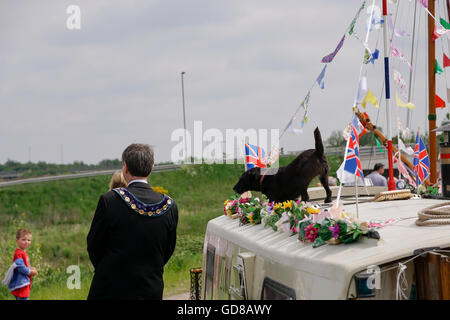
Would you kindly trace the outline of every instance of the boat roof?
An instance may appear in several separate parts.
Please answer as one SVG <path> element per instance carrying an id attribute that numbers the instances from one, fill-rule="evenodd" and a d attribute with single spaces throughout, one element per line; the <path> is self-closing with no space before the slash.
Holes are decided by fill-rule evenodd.
<path id="1" fill-rule="evenodd" d="M 370 239 L 364 236 L 360 241 L 349 244 L 329 245 L 313 248 L 311 243 L 302 243 L 293 236 L 274 231 L 260 224 L 239 226 L 239 219 L 232 219 L 226 216 L 222 216 L 209 221 L 207 228 L 207 233 L 216 235 L 250 251 L 292 268 L 324 278 L 342 282 L 342 286 L 348 285 L 349 281 L 354 274 L 362 271 L 372 265 L 380 265 L 408 257 L 413 256 L 414 250 L 427 247 L 450 247 L 450 225 L 418 226 L 415 223 L 418 211 L 424 208 L 437 204 L 449 203 L 443 200 L 427 199 L 410 199 L 389 201 L 360 203 L 358 209 L 360 220 L 400 218 L 400 221 L 377 230 L 380 235 L 380 240 Z M 352 205 L 345 205 L 345 211 L 356 214 L 356 206 Z"/>

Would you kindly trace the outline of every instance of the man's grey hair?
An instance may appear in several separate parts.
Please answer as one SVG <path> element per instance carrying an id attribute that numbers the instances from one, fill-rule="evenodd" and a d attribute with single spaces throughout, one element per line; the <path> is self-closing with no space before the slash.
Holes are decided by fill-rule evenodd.
<path id="1" fill-rule="evenodd" d="M 154 162 L 154 153 L 152 149 L 149 145 L 145 144 L 131 144 L 123 151 L 122 156 L 122 162 L 126 163 L 128 170 L 131 175 L 138 177 L 148 177 L 152 170 Z"/>

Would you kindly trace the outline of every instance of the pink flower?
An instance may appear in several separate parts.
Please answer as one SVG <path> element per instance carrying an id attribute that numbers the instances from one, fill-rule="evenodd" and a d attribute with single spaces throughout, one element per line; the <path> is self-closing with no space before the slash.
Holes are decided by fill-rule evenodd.
<path id="1" fill-rule="evenodd" d="M 250 200 L 250 198 L 242 198 L 238 200 L 240 201 L 239 202 L 240 204 L 249 202 Z"/>
<path id="2" fill-rule="evenodd" d="M 309 242 L 314 242 L 316 239 L 318 235 L 318 229 L 313 226 L 315 225 L 311 224 L 305 229 L 305 238 L 309 240 L 311 241 Z"/>
<path id="3" fill-rule="evenodd" d="M 339 227 L 338 223 L 335 223 L 334 227 L 329 227 L 329 230 L 332 231 L 332 235 L 334 239 L 337 239 L 339 236 L 340 231 L 341 231 Z"/>

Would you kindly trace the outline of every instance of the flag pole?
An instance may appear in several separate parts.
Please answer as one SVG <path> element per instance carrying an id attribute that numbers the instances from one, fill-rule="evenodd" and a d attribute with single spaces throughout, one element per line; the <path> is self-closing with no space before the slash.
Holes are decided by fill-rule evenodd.
<path id="1" fill-rule="evenodd" d="M 388 151 L 389 175 L 388 186 L 388 190 L 395 190 L 395 181 L 393 175 L 393 162 L 392 143 L 391 120 L 390 97 L 390 91 L 389 58 L 390 51 L 387 24 L 387 0 L 383 0 L 383 17 L 384 21 L 383 25 L 384 43 L 384 55 L 385 77 L 385 93 L 386 107 L 387 129 Z"/>
<path id="2" fill-rule="evenodd" d="M 341 175 L 339 179 L 340 183 L 337 196 L 336 204 L 336 208 L 340 207 L 339 206 L 340 196 L 341 198 L 342 183 L 344 172 L 346 170 L 344 170 L 346 159 L 348 154 L 348 150 L 350 138 L 350 133 L 348 133 L 347 136 L 347 140 L 344 154 L 343 169 L 341 172 Z"/>
<path id="3" fill-rule="evenodd" d="M 428 10 L 431 15 L 428 15 L 428 83 L 429 93 L 428 101 L 429 105 L 428 107 L 429 133 L 429 147 L 430 151 L 429 155 L 430 165 L 430 176 L 429 178 L 432 185 L 436 183 L 437 173 L 436 175 L 437 167 L 437 150 L 436 133 L 434 130 L 436 127 L 436 106 L 435 108 L 436 100 L 435 95 L 436 89 L 435 58 L 435 42 L 432 38 L 435 26 L 435 21 L 433 17 L 435 13 L 435 1 L 433 0 L 428 1 Z"/>
<path id="4" fill-rule="evenodd" d="M 355 189 L 356 205 L 356 210 L 357 220 L 359 220 L 359 216 L 358 199 L 358 181 L 356 173 L 355 175 Z"/>

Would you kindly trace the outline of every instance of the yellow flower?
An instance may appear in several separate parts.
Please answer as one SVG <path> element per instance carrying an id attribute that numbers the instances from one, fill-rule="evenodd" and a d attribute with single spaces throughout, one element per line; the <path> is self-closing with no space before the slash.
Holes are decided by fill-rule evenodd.
<path id="1" fill-rule="evenodd" d="M 224 203 L 224 207 L 225 206 L 229 203 L 227 202 L 230 202 L 230 200 L 226 200 Z"/>
<path id="2" fill-rule="evenodd" d="M 229 216 L 233 215 L 232 214 L 231 210 L 229 209 L 226 210 L 226 211 Z"/>
<path id="3" fill-rule="evenodd" d="M 307 210 L 306 211 L 310 214 L 316 214 L 320 213 L 320 208 L 309 207 L 305 209 Z"/>
<path id="4" fill-rule="evenodd" d="M 283 208 L 286 210 L 288 208 L 292 209 L 292 200 L 287 201 L 283 202 Z"/>
<path id="5" fill-rule="evenodd" d="M 283 206 L 283 204 L 281 203 L 275 203 L 273 209 L 276 210 L 277 210 Z"/>

